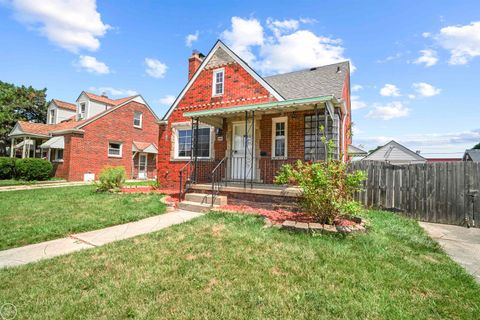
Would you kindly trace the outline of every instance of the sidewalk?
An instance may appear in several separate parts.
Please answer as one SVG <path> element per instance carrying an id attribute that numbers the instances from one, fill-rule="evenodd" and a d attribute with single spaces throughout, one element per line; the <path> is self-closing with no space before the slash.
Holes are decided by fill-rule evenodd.
<path id="1" fill-rule="evenodd" d="M 63 238 L 17 248 L 0 251 L 0 268 L 11 267 L 25 264 L 66 254 L 84 249 L 92 248 L 113 242 L 153 232 L 178 224 L 191 220 L 202 215 L 199 213 L 181 210 L 175 210 L 175 211 L 137 221 L 93 231 L 76 234 Z"/>
<path id="2" fill-rule="evenodd" d="M 441 246 L 451 258 L 463 267 L 480 283 L 480 228 L 468 228 L 457 226 L 423 222 L 418 223 L 424 228 L 431 238 L 438 242 Z"/>
<path id="3" fill-rule="evenodd" d="M 78 181 L 76 182 L 58 182 L 40 183 L 24 185 L 20 185 L 6 186 L 0 187 L 0 192 L 12 191 L 23 190 L 42 189 L 47 188 L 55 188 L 72 186 L 76 186 L 89 185 L 94 183 L 92 182 L 88 182 Z"/>

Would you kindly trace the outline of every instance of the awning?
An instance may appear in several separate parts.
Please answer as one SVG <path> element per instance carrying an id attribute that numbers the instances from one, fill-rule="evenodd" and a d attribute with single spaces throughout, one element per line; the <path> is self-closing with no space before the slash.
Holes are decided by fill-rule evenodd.
<path id="1" fill-rule="evenodd" d="M 64 149 L 64 136 L 54 136 L 41 145 L 40 148 L 49 149 Z"/>
<path id="2" fill-rule="evenodd" d="M 140 152 L 156 154 L 158 153 L 158 149 L 157 148 L 154 144 L 146 142 L 135 142 L 134 140 L 133 144 L 132 149 L 134 152 Z"/>
<path id="3" fill-rule="evenodd" d="M 275 113 L 281 111 L 291 112 L 296 111 L 313 110 L 317 104 L 322 103 L 321 107 L 326 106 L 331 116 L 333 116 L 333 106 L 331 102 L 338 103 L 337 99 L 331 95 L 330 95 L 316 97 L 299 99 L 293 99 L 282 101 L 278 101 L 266 103 L 236 106 L 212 109 L 198 111 L 186 112 L 183 115 L 188 118 L 200 118 L 200 121 L 217 127 L 221 127 L 222 123 L 219 118 L 225 118 L 231 116 L 236 116 L 244 113 L 247 111 L 252 111 L 266 113 Z"/>
<path id="4" fill-rule="evenodd" d="M 34 141 L 30 139 L 28 139 L 21 141 L 21 142 L 14 146 L 14 148 L 20 148 L 24 146 L 25 145 L 34 145 Z"/>

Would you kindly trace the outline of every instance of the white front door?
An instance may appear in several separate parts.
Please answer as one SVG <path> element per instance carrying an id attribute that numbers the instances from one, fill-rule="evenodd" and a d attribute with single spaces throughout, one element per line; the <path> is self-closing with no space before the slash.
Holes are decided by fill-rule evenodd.
<path id="1" fill-rule="evenodd" d="M 141 179 L 146 179 L 147 177 L 147 154 L 141 153 L 139 154 L 138 165 L 138 178 Z"/>
<path id="2" fill-rule="evenodd" d="M 250 179 L 256 177 L 253 169 L 252 157 L 253 143 L 251 132 L 248 132 L 247 138 L 245 138 L 246 134 L 245 122 L 238 122 L 233 124 L 232 152 L 231 169 L 231 179 L 243 179 L 245 178 Z M 247 151 L 245 154 L 245 141 L 247 141 Z"/>

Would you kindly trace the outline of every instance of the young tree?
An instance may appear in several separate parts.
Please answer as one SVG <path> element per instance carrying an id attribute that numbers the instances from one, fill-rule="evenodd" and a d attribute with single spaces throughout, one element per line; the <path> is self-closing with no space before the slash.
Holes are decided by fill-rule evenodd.
<path id="1" fill-rule="evenodd" d="M 0 81 L 0 156 L 5 156 L 9 138 L 8 135 L 18 120 L 22 120 L 43 123 L 46 121 L 47 106 L 46 97 L 47 88 L 41 89 L 36 89 L 31 86 L 18 86 Z"/>

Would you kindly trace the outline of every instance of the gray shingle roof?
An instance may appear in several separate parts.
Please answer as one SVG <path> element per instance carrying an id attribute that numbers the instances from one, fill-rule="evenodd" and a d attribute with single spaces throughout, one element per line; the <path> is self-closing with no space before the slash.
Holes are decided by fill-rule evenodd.
<path id="1" fill-rule="evenodd" d="M 470 149 L 465 151 L 464 160 L 466 156 L 468 153 L 468 156 L 473 160 L 471 161 L 480 162 L 480 149 Z"/>
<path id="2" fill-rule="evenodd" d="M 282 74 L 265 77 L 262 78 L 286 99 L 294 99 L 316 97 L 324 95 L 333 95 L 337 98 L 342 98 L 343 85 L 346 74 L 349 70 L 349 62 L 345 61 L 339 63 Z"/>

